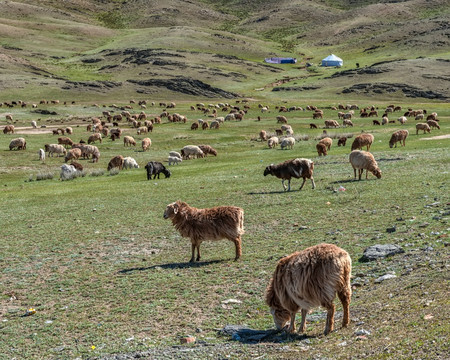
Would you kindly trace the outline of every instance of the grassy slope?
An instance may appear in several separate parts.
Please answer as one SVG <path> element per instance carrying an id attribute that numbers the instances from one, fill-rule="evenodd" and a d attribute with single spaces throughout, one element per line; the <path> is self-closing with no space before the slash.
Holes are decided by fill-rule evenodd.
<path id="1" fill-rule="evenodd" d="M 49 157 L 43 166 L 37 160 L 36 150 L 56 138 L 51 135 L 23 135 L 29 144 L 26 152 L 2 150 L 0 154 L 1 172 L 2 238 L 12 240 L 2 243 L 1 317 L 2 342 L 0 353 L 23 358 L 90 356 L 143 349 L 155 346 L 177 344 L 179 337 L 203 329 L 195 336 L 208 342 L 224 342 L 214 330 L 230 323 L 245 324 L 256 329 L 270 328 L 273 323 L 261 297 L 278 257 L 323 241 L 336 243 L 349 251 L 354 261 L 354 274 L 362 274 L 369 284 L 355 290 L 352 308 L 353 322 L 349 330 L 340 330 L 326 338 L 316 337 L 323 329 L 323 321 L 309 323 L 308 333 L 314 336 L 308 346 L 312 354 L 335 357 L 337 349 L 340 357 L 371 355 L 376 359 L 389 351 L 395 358 L 425 356 L 430 350 L 442 357 L 446 350 L 445 293 L 438 290 L 444 274 L 441 270 L 448 252 L 443 243 L 448 224 L 443 214 L 447 202 L 448 140 L 422 141 L 423 135 L 415 136 L 413 119 L 405 127 L 411 131 L 405 148 L 389 149 L 387 143 L 391 132 L 400 126 L 373 127 L 368 120 L 356 119 L 354 129 L 336 129 L 333 133 L 358 133 L 362 130 L 373 132 L 376 140 L 372 150 L 383 172 L 383 179 L 355 182 L 347 159 L 349 148 L 333 147 L 328 157 L 316 157 L 313 138 L 322 130 L 309 130 L 311 113 L 293 112 L 287 115 L 297 136 L 309 135 L 311 140 L 298 142 L 293 151 L 269 150 L 264 143 L 250 141 L 263 128 L 273 133 L 276 113 L 265 113 L 261 122 L 253 121 L 260 112 L 255 105 L 242 123 L 227 123 L 218 131 L 189 131 L 189 124 L 163 124 L 155 126 L 152 149 L 146 153 L 106 140 L 99 147 L 103 156 L 97 165 L 82 161 L 89 171 L 105 167 L 111 156 L 119 154 L 135 156 L 142 168 L 113 176 L 87 177 L 68 182 L 54 180 L 27 182 L 29 176 L 43 170 L 57 172 L 63 160 Z M 231 204 L 244 207 L 246 220 L 242 262 L 232 263 L 232 245 L 226 241 L 202 244 L 204 263 L 188 267 L 190 247 L 162 217 L 165 205 L 179 198 L 197 207 Z M 300 156 L 314 159 L 317 189 L 312 191 L 308 182 L 302 192 L 283 193 L 279 179 L 261 176 L 265 165 Z M 169 179 L 146 181 L 143 166 L 149 160 L 164 160 L 169 150 L 178 149 L 189 143 L 209 143 L 218 150 L 220 156 L 184 162 L 171 168 L 173 176 Z M 357 262 L 365 247 L 372 244 L 393 242 L 404 246 L 408 254 L 377 263 L 364 264 Z M 448 133 L 450 112 L 444 105 L 421 104 L 430 111 L 435 109 L 440 115 L 442 128 L 431 135 Z M 394 270 L 398 276 L 411 264 L 415 270 L 410 274 L 380 285 L 373 284 L 374 277 Z M 97 115 L 99 108 L 76 106 L 52 108 L 64 114 Z M 352 334 L 361 320 L 372 333 L 368 341 L 356 341 Z M 176 110 L 192 119 L 203 116 L 188 109 L 190 103 L 184 103 Z M 72 139 L 86 138 L 85 123 L 79 121 Z M 240 299 L 243 304 L 225 310 L 220 302 L 230 298 Z M 0 148 L 6 150 L 9 139 L 16 135 L 1 135 Z M 37 315 L 21 317 L 27 307 L 36 307 Z M 294 343 L 288 342 L 287 354 L 295 355 L 298 350 Z M 265 349 L 269 359 L 279 356 L 277 350 Z M 244 355 L 250 359 L 253 347 L 243 347 Z M 427 256 L 421 249 L 430 245 L 435 249 Z M 53 120 L 40 120 L 50 126 L 61 126 Z M 385 228 L 397 225 L 397 231 L 390 235 Z M 25 114 L 16 126 L 29 124 Z M 423 308 L 423 299 L 432 300 L 431 307 Z M 327 109 L 325 118 L 334 118 L 335 112 Z M 425 322 L 423 316 L 430 313 L 435 317 Z M 346 192 L 334 192 L 341 185 L 347 188 Z M 131 128 L 125 132 L 140 139 Z M 149 109 L 146 113 L 158 113 L 161 109 Z M 293 188 L 297 188 L 299 181 L 293 179 Z M 345 341 L 353 346 L 338 346 Z M 424 206 L 439 201 L 437 206 Z M 9 300 L 12 293 L 18 300 Z"/>

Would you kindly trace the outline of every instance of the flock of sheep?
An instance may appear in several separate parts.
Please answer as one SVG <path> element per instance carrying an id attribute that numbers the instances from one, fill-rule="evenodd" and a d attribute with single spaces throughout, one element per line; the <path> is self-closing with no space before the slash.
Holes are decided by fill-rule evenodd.
<path id="1" fill-rule="evenodd" d="M 266 291 L 266 302 L 270 307 L 276 327 L 291 333 L 295 331 L 295 317 L 297 312 L 301 311 L 301 320 L 300 331 L 304 332 L 306 328 L 306 315 L 312 307 L 322 306 L 327 309 L 327 318 L 324 334 L 333 331 L 335 310 L 334 299 L 337 294 L 343 306 L 343 328 L 349 324 L 349 307 L 351 299 L 350 277 L 351 273 L 351 258 L 345 250 L 330 244 L 320 244 L 280 259 Z M 242 256 L 241 238 L 244 233 L 244 209 L 234 206 L 222 206 L 206 209 L 197 209 L 180 200 L 167 205 L 162 217 L 169 219 L 182 236 L 191 239 L 191 262 L 201 260 L 200 246 L 203 241 L 227 239 L 235 244 L 235 261 Z M 39 159 L 44 162 L 46 152 L 50 157 L 64 155 L 64 163 L 61 168 L 61 178 L 69 177 L 71 172 L 79 170 L 81 165 L 75 160 L 92 157 L 93 163 L 100 159 L 100 151 L 94 142 L 102 142 L 103 136 L 109 136 L 113 142 L 122 136 L 122 131 L 118 126 L 119 117 L 103 113 L 117 128 L 109 130 L 107 123 L 95 118 L 87 130 L 93 132 L 88 139 L 88 143 L 74 143 L 69 137 L 58 137 L 58 144 L 45 144 L 44 149 L 39 149 Z M 291 178 L 302 178 L 303 182 L 299 188 L 302 189 L 307 179 L 311 180 L 313 190 L 315 186 L 313 175 L 314 163 L 311 159 L 295 158 L 276 165 L 272 164 L 265 168 L 264 176 L 271 174 L 281 179 L 284 190 L 290 191 Z M 366 180 L 369 172 L 381 179 L 381 172 L 374 157 L 369 151 L 375 137 L 367 132 L 354 137 L 349 160 L 354 170 L 354 177 L 361 179 L 362 173 L 366 169 Z M 292 149 L 295 144 L 294 132 L 284 115 L 275 117 L 281 125 L 274 136 L 267 136 L 267 132 L 262 130 L 259 135 L 272 150 L 279 144 L 282 149 Z M 186 145 L 179 151 L 171 151 L 168 156 L 169 165 L 178 164 L 184 160 L 203 157 L 209 154 L 217 156 L 217 151 L 209 145 Z M 218 129 L 223 122 L 229 120 L 242 120 L 246 112 L 236 108 L 222 120 L 217 115 L 217 111 L 214 107 L 215 120 L 209 124 L 203 120 L 195 122 L 190 126 L 191 130 L 212 128 Z M 125 117 L 138 134 L 147 133 L 153 131 L 153 123 L 158 123 L 158 118 L 148 122 L 144 112 L 133 118 L 129 112 L 125 111 L 119 115 Z M 106 170 L 140 168 L 135 159 L 117 154 L 109 162 Z M 169 179 L 171 173 L 161 162 L 151 161 L 146 164 L 147 179 L 156 178 L 162 173 Z M 427 119 L 427 123 L 418 123 L 415 129 L 430 132 L 431 127 L 439 128 L 437 114 L 433 113 Z M 399 142 L 405 147 L 405 140 L 409 134 L 407 130 L 398 130 L 392 134 L 389 145 L 392 149 Z M 315 145 L 319 156 L 326 156 L 334 141 L 326 136 Z M 339 112 L 337 117 L 344 120 L 344 126 L 353 126 L 351 120 L 357 105 L 346 106 L 347 113 Z M 416 121 L 424 118 L 425 110 L 410 110 L 397 120 L 403 125 L 407 120 L 407 116 L 415 116 Z M 26 150 L 26 142 L 24 138 L 17 138 L 10 141 L 10 149 Z M 170 114 L 165 110 L 161 117 L 167 117 L 169 121 L 186 122 L 186 117 L 178 114 Z M 393 105 L 386 109 L 382 122 L 383 126 L 389 123 L 388 114 L 402 109 Z M 378 116 L 375 108 L 360 110 L 360 117 Z M 323 118 L 323 111 L 309 105 L 308 110 L 313 111 L 313 119 Z M 131 135 L 123 136 L 124 147 L 138 144 Z M 144 152 L 151 146 L 151 138 L 144 138 L 141 145 Z M 336 120 L 325 120 L 325 128 L 340 126 Z M 14 125 L 6 125 L 3 131 L 5 134 L 14 133 Z M 60 133 L 72 134 L 72 128 L 65 128 Z M 206 113 L 208 108 L 197 103 L 197 109 L 202 109 Z M 279 111 L 303 110 L 281 107 Z M 260 106 L 262 112 L 270 111 L 268 106 Z M 338 144 L 345 146 L 346 139 L 339 139 Z M 219 107 L 230 109 L 230 105 L 222 104 Z M 283 132 L 287 135 L 279 140 Z M 65 164 L 71 159 L 71 164 Z"/>

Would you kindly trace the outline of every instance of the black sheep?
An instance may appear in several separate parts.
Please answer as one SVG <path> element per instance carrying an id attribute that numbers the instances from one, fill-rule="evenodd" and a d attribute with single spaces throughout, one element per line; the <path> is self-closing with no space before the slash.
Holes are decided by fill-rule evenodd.
<path id="1" fill-rule="evenodd" d="M 169 170 L 165 168 L 165 167 L 161 162 L 151 161 L 150 160 L 145 167 L 147 171 L 147 180 L 150 180 L 152 175 L 153 175 L 153 179 L 155 179 L 157 175 L 158 179 L 161 172 L 165 175 L 165 178 L 169 178 L 171 174 Z"/>

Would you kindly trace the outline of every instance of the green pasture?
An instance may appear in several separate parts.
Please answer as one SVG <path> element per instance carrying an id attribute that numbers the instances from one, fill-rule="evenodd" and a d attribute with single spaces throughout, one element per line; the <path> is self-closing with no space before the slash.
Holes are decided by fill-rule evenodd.
<path id="1" fill-rule="evenodd" d="M 323 130 L 323 120 L 313 120 L 311 111 L 284 112 L 298 140 L 293 150 L 268 149 L 266 142 L 257 140 L 260 129 L 272 133 L 281 125 L 276 123 L 277 105 L 307 106 L 294 101 L 268 104 L 271 112 L 261 113 L 255 100 L 242 122 L 225 122 L 218 130 L 190 131 L 190 124 L 200 118 L 210 120 L 207 115 L 188 109 L 197 102 L 181 102 L 174 111 L 187 116 L 188 123 L 168 123 L 165 118 L 149 135 L 153 143 L 149 151 L 143 153 L 139 145 L 142 136 L 123 121 L 120 127 L 139 142 L 136 148 L 125 148 L 121 140 L 104 139 L 98 146 L 101 154 L 99 163 L 81 160 L 87 176 L 68 181 L 58 180 L 63 158 L 47 157 L 44 164 L 39 161 L 37 151 L 47 143 L 57 143 L 57 136 L 46 133 L 20 133 L 30 129 L 30 121 L 39 119 L 38 126 L 47 125 L 47 130 L 71 125 L 74 129 L 73 140 L 87 139 L 86 125 L 112 103 L 91 106 L 96 100 L 72 105 L 47 106 L 59 116 L 38 115 L 21 108 L 1 109 L 1 128 L 6 124 L 4 114 L 12 113 L 18 129 L 15 135 L 0 134 L 0 335 L 0 358 L 35 359 L 63 359 L 86 358 L 153 347 L 179 344 L 181 336 L 192 335 L 209 343 L 226 342 L 216 331 L 228 324 L 242 324 L 260 330 L 274 327 L 263 294 L 279 257 L 321 242 L 335 243 L 348 251 L 353 259 L 353 273 L 384 274 L 385 268 L 377 264 L 363 264 L 358 260 L 367 246 L 380 243 L 393 243 L 412 249 L 431 246 L 448 258 L 445 242 L 436 240 L 448 232 L 448 215 L 440 213 L 449 201 L 449 139 L 422 140 L 450 133 L 450 109 L 446 104 L 424 103 L 403 103 L 403 108 L 424 108 L 439 115 L 441 129 L 416 136 L 414 118 L 409 118 L 406 125 L 372 126 L 372 119 L 354 118 L 354 128 L 326 129 L 331 136 L 350 135 L 346 147 L 338 147 L 336 138 L 327 157 L 317 157 L 315 145 Z M 438 291 L 444 276 L 429 269 L 424 280 L 434 292 L 435 319 L 431 325 L 422 321 L 423 311 L 413 282 L 390 303 L 405 315 L 391 322 L 385 312 L 375 310 L 378 303 L 386 300 L 390 290 L 377 292 L 363 287 L 354 291 L 351 313 L 366 314 L 366 325 L 374 328 L 374 342 L 356 344 L 358 357 L 373 346 L 383 346 L 387 336 L 397 357 L 414 358 L 420 342 L 430 345 L 431 339 L 440 355 L 446 348 L 445 304 L 449 301 Z M 242 260 L 234 263 L 234 244 L 224 241 L 202 243 L 202 262 L 190 265 L 190 244 L 162 216 L 166 205 L 178 199 L 198 208 L 226 205 L 241 206 L 245 213 Z M 316 189 L 312 191 L 310 181 L 298 192 L 301 180 L 291 180 L 292 192 L 283 192 L 280 178 L 262 176 L 265 166 L 296 157 L 310 158 L 315 162 Z M 371 149 L 382 171 L 380 180 L 370 174 L 368 180 L 354 181 L 348 158 L 352 139 L 362 131 L 374 133 L 375 141 Z M 217 148 L 218 156 L 184 161 L 170 167 L 171 177 L 147 181 L 144 166 L 150 159 L 166 163 L 168 151 L 181 149 L 184 145 L 204 143 Z M 350 348 L 337 346 L 343 341 L 349 341 L 357 327 L 353 321 L 348 330 L 342 330 L 337 319 L 337 331 L 325 338 L 321 335 L 325 321 L 308 322 L 307 333 L 313 336 L 311 348 L 320 343 L 322 356 L 348 358 L 352 353 Z M 135 157 L 140 169 L 124 170 L 114 176 L 105 170 L 109 160 L 118 154 Z M 388 148 L 390 134 L 401 128 L 409 129 L 406 147 Z M 8 151 L 10 139 L 20 136 L 27 140 L 27 151 Z M 331 110 L 337 103 L 312 102 L 325 110 L 324 119 L 337 119 L 337 111 Z M 53 180 L 35 181 L 39 172 L 55 173 Z M 144 111 L 150 116 L 158 115 L 163 110 L 156 104 Z M 410 311 L 403 304 L 409 297 L 418 310 Z M 241 304 L 223 306 L 222 301 L 236 298 Z M 399 273 L 403 268 L 393 261 L 390 269 Z M 105 175 L 94 177 L 89 174 L 101 168 Z M 378 103 L 379 118 L 388 103 Z M 24 316 L 28 308 L 36 308 L 36 315 Z M 386 229 L 395 225 L 397 231 L 389 234 Z M 277 354 L 268 352 L 267 358 L 279 358 Z M 316 123 L 319 129 L 309 129 L 309 123 Z M 250 358 L 243 347 L 242 358 Z M 134 104 L 134 114 L 142 111 Z M 397 112 L 390 119 L 403 115 Z"/>

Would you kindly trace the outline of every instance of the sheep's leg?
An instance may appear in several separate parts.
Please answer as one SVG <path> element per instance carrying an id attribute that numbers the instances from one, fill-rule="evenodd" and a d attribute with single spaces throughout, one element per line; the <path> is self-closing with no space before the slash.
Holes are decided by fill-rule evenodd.
<path id="1" fill-rule="evenodd" d="M 198 243 L 197 246 L 197 256 L 196 261 L 200 261 L 201 257 L 200 252 L 200 243 Z"/>
<path id="2" fill-rule="evenodd" d="M 301 190 L 303 187 L 306 181 L 306 178 L 303 178 L 303 182 L 302 185 L 301 185 L 299 190 Z"/>
<path id="3" fill-rule="evenodd" d="M 362 172 L 363 174 L 363 169 L 358 169 L 358 174 L 359 180 L 361 180 Z"/>
<path id="4" fill-rule="evenodd" d="M 284 183 L 285 179 L 282 180 L 282 186 L 283 184 L 284 191 L 286 191 L 286 187 Z"/>
<path id="5" fill-rule="evenodd" d="M 235 246 L 235 261 L 236 261 L 242 256 L 241 239 L 239 235 L 236 239 L 232 240 L 234 242 Z"/>
<path id="6" fill-rule="evenodd" d="M 302 309 L 301 312 L 302 319 L 301 320 L 300 330 L 299 331 L 300 333 L 304 333 L 306 330 L 306 318 L 308 311 L 304 309 Z"/>
<path id="7" fill-rule="evenodd" d="M 366 181 L 368 178 L 368 169 L 366 169 Z"/>
<path id="8" fill-rule="evenodd" d="M 357 176 L 356 175 L 356 168 L 352 168 L 354 169 L 354 178 L 355 180 Z"/>
<path id="9" fill-rule="evenodd" d="M 328 310 L 327 315 L 326 328 L 325 326 L 324 335 L 330 334 L 329 333 L 334 330 L 334 321 L 335 309 L 335 305 L 332 303 L 331 303 L 327 305 L 329 306 L 325 306 L 327 309 Z"/>
<path id="10" fill-rule="evenodd" d="M 290 191 L 290 181 L 291 181 L 289 178 L 288 183 L 288 190 L 286 191 Z"/>
<path id="11" fill-rule="evenodd" d="M 343 328 L 348 326 L 350 321 L 349 316 L 349 315 L 350 295 L 348 291 L 342 290 L 344 291 L 338 292 L 338 296 L 342 304 L 343 308 L 343 319 L 342 324 Z"/>
<path id="12" fill-rule="evenodd" d="M 191 258 L 189 262 L 193 263 L 195 260 L 195 250 L 196 246 L 193 242 L 191 245 L 192 254 Z"/>
<path id="13" fill-rule="evenodd" d="M 295 322 L 296 316 L 296 312 L 291 312 L 290 315 L 291 319 L 290 320 L 290 324 L 287 330 L 288 333 L 290 334 L 294 333 L 296 329 Z"/>
<path id="14" fill-rule="evenodd" d="M 313 177 L 311 177 L 312 187 L 312 189 L 315 189 L 315 183 Z"/>

